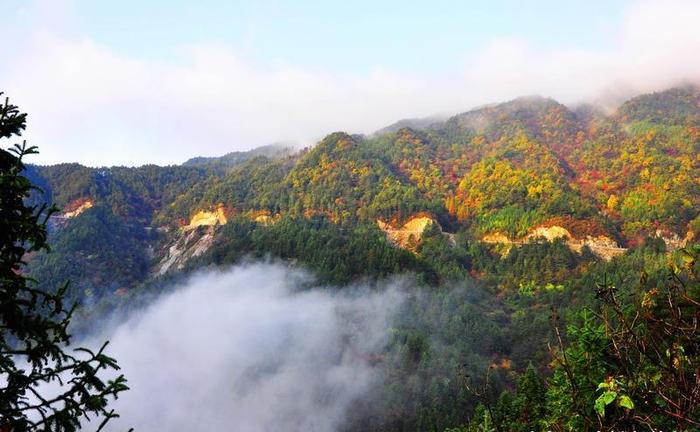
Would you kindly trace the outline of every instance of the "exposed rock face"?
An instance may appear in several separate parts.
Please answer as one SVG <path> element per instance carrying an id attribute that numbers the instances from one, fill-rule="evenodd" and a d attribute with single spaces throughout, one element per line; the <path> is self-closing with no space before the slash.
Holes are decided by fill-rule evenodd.
<path id="1" fill-rule="evenodd" d="M 182 230 L 180 232 L 169 246 L 165 255 L 158 264 L 155 271 L 157 274 L 162 275 L 173 269 L 179 270 L 183 268 L 188 260 L 201 255 L 211 247 L 214 241 L 214 235 L 216 231 L 216 226 L 212 225 L 203 228 Z"/>
<path id="2" fill-rule="evenodd" d="M 607 261 L 609 261 L 614 257 L 624 254 L 627 250 L 626 248 L 622 248 L 613 240 L 605 236 L 587 236 L 586 238 L 581 240 L 573 239 L 567 240 L 567 245 L 573 250 L 579 253 L 581 252 L 584 246 L 587 246 L 593 253 Z"/>
<path id="3" fill-rule="evenodd" d="M 602 259 L 609 260 L 616 256 L 623 254 L 628 249 L 619 247 L 617 243 L 612 239 L 603 235 L 592 236 L 588 235 L 583 238 L 575 238 L 566 228 L 559 226 L 554 225 L 550 226 L 541 226 L 534 228 L 525 236 L 519 239 L 511 240 L 503 233 L 491 233 L 484 236 L 481 240 L 486 243 L 506 245 L 509 246 L 505 252 L 509 251 L 511 246 L 519 246 L 523 244 L 535 242 L 543 238 L 549 241 L 553 241 L 557 239 L 564 239 L 567 246 L 572 250 L 580 254 L 586 245 L 591 251 Z"/>
<path id="4" fill-rule="evenodd" d="M 48 228 L 50 232 L 63 228 L 69 220 L 76 217 L 94 206 L 94 201 L 90 199 L 80 199 L 72 202 L 66 206 L 63 212 L 52 215 L 48 222 Z"/>
<path id="5" fill-rule="evenodd" d="M 251 215 L 252 220 L 264 226 L 269 226 L 274 224 L 280 219 L 281 215 L 279 214 L 271 215 L 269 211 L 259 211 L 261 212 L 256 212 Z"/>
<path id="6" fill-rule="evenodd" d="M 228 222 L 225 213 L 224 207 L 221 203 L 214 211 L 201 210 L 192 217 L 189 224 L 183 228 L 186 230 L 190 230 L 200 226 L 207 226 L 224 225 Z"/>
<path id="7" fill-rule="evenodd" d="M 264 214 L 263 215 L 259 215 L 254 218 L 254 221 L 263 225 L 268 226 L 266 225 L 271 225 L 273 222 L 272 216 Z"/>
<path id="8" fill-rule="evenodd" d="M 214 241 L 214 236 L 218 227 L 227 223 L 226 213 L 223 204 L 219 204 L 216 209 L 212 211 L 202 210 L 198 211 L 191 219 L 189 224 L 181 228 L 174 234 L 171 242 L 167 247 L 166 253 L 161 259 L 155 269 L 155 273 L 162 275 L 173 269 L 179 270 L 183 268 L 189 259 L 202 255 L 205 252 L 211 247 Z"/>
<path id="9" fill-rule="evenodd" d="M 566 238 L 571 239 L 572 237 L 571 233 L 566 229 L 560 226 L 551 226 L 549 227 L 536 227 L 529 233 L 525 236 L 526 242 L 534 240 L 538 238 L 544 238 L 549 241 L 553 241 L 560 238 Z"/>
<path id="10" fill-rule="evenodd" d="M 78 216 L 86 210 L 94 206 L 94 202 L 89 199 L 86 200 L 81 200 L 77 202 L 72 203 L 68 208 L 72 209 L 59 215 L 67 219 L 69 219 Z"/>
<path id="11" fill-rule="evenodd" d="M 521 240 L 516 239 L 512 240 L 506 235 L 502 233 L 497 232 L 487 234 L 482 237 L 481 241 L 485 243 L 496 245 L 498 246 L 497 251 L 499 253 L 503 256 L 506 256 L 514 246 L 518 246 L 522 244 Z"/>
<path id="12" fill-rule="evenodd" d="M 496 232 L 484 235 L 482 239 L 483 242 L 491 244 L 512 244 L 517 243 L 517 240 L 511 240 L 503 233 Z"/>
<path id="13" fill-rule="evenodd" d="M 419 215 L 411 218 L 400 227 L 396 227 L 381 220 L 377 220 L 378 227 L 386 234 L 388 240 L 396 246 L 415 252 L 421 240 L 424 231 L 430 224 L 434 223 L 439 225 L 437 221 L 431 217 L 426 215 Z"/>
<path id="14" fill-rule="evenodd" d="M 664 230 L 656 230 L 655 235 L 656 237 L 661 238 L 664 242 L 668 251 L 674 251 L 685 247 L 692 240 L 694 236 L 692 231 L 688 231 L 685 237 L 686 238 L 682 238 L 676 233 Z"/>

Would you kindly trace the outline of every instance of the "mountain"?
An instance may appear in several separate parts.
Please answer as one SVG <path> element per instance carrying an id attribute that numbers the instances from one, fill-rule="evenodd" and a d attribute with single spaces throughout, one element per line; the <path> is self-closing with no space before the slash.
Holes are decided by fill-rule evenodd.
<path id="1" fill-rule="evenodd" d="M 662 238 L 672 249 L 695 239 L 700 225 L 700 159 L 700 96 L 696 88 L 684 87 L 632 98 L 607 117 L 590 108 L 572 110 L 554 100 L 540 97 L 526 97 L 469 111 L 431 124 L 429 128 L 391 127 L 371 137 L 336 132 L 327 136 L 313 148 L 296 152 L 278 144 L 243 152 L 233 152 L 218 158 L 193 158 L 181 166 L 125 168 L 89 168 L 74 164 L 29 167 L 27 175 L 44 190 L 42 198 L 64 209 L 57 237 L 78 227 L 99 237 L 101 223 L 121 224 L 151 235 L 152 258 L 138 257 L 140 281 L 159 271 L 158 260 L 169 259 L 163 247 L 179 242 L 182 230 L 199 218 L 202 226 L 222 220 L 205 216 L 219 207 L 229 221 L 252 221 L 255 232 L 275 229 L 278 220 L 314 221 L 315 226 L 342 233 L 343 241 L 350 241 L 354 230 L 367 229 L 380 241 L 384 231 L 395 228 L 425 213 L 446 232 L 494 245 L 515 245 L 533 238 L 534 233 L 565 238 L 578 251 L 584 245 L 606 259 L 644 241 L 647 236 Z M 250 250 L 303 259 L 290 249 L 273 251 L 255 241 Z M 211 226 L 211 245 L 220 249 L 219 241 L 228 231 Z M 60 241 L 53 254 L 63 253 Z M 349 280 L 339 271 L 335 279 Z M 88 202 L 91 208 L 75 212 Z M 191 234 L 190 243 L 200 245 Z M 362 270 L 372 275 L 373 267 Z"/>
<path id="2" fill-rule="evenodd" d="M 346 284 L 387 279 L 407 272 L 418 287 L 392 331 L 386 350 L 372 357 L 383 377 L 374 399 L 358 402 L 345 430 L 442 430 L 471 421 L 481 411 L 463 384 L 464 374 L 479 375 L 488 367 L 493 394 L 513 392 L 514 383 L 550 373 L 553 310 L 568 324 L 580 322 L 581 310 L 597 310 L 602 282 L 613 281 L 618 292 L 631 299 L 641 283 L 647 295 L 670 279 L 666 269 L 686 266 L 690 255 L 680 249 L 697 247 L 700 222 L 700 91 L 691 86 L 631 98 L 608 116 L 590 105 L 572 109 L 549 98 L 527 97 L 474 109 L 449 118 L 400 121 L 368 137 L 340 132 L 331 133 L 312 148 L 295 151 L 277 145 L 211 158 L 194 158 L 179 166 L 87 168 L 77 164 L 26 167 L 25 175 L 41 188 L 31 199 L 53 203 L 62 208 L 49 222 L 52 252 L 28 255 L 30 273 L 49 291 L 71 279 L 70 298 L 81 303 L 79 332 L 113 311 L 134 309 L 190 272 L 209 266 L 226 266 L 250 259 L 274 258 L 306 267 L 322 282 L 342 289 Z"/>

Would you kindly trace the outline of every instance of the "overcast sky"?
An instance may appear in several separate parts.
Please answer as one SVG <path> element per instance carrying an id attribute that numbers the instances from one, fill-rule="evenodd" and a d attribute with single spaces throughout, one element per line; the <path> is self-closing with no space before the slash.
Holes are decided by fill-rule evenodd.
<path id="1" fill-rule="evenodd" d="M 89 165 L 177 164 L 195 155 L 218 155 L 280 141 L 309 145 L 334 130 L 368 133 L 402 118 L 457 113 L 475 106 L 533 94 L 553 97 L 565 103 L 616 99 L 623 95 L 662 89 L 682 81 L 700 82 L 700 1 L 684 1 L 458 1 L 374 1 L 158 1 L 128 0 L 113 2 L 82 0 L 48 1 L 0 0 L 3 24 L 0 28 L 0 89 L 31 116 L 25 137 L 42 151 L 33 163 L 80 162 Z"/>

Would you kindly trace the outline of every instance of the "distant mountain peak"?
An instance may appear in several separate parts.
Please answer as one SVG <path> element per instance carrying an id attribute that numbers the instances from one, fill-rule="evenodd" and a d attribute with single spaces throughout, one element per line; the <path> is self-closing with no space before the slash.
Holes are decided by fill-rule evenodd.
<path id="1" fill-rule="evenodd" d="M 444 122 L 449 116 L 435 115 L 426 117 L 403 119 L 396 122 L 390 125 L 376 131 L 371 135 L 381 135 L 387 133 L 393 133 L 405 128 L 409 128 L 415 130 L 424 130 L 429 128 L 434 125 Z"/>
<path id="2" fill-rule="evenodd" d="M 282 158 L 291 155 L 295 151 L 290 144 L 282 143 L 275 143 L 262 146 L 246 151 L 239 151 L 231 152 L 221 156 L 215 157 L 194 157 L 184 162 L 182 166 L 199 166 L 214 167 L 224 169 L 232 168 L 246 161 L 256 157 L 266 157 L 272 159 Z"/>
<path id="3" fill-rule="evenodd" d="M 671 122 L 675 124 L 683 124 L 690 116 L 696 116 L 700 114 L 700 89 L 693 85 L 686 85 L 662 91 L 637 96 L 623 103 L 618 109 L 615 115 L 618 119 L 624 122 L 640 121 L 663 122 Z"/>

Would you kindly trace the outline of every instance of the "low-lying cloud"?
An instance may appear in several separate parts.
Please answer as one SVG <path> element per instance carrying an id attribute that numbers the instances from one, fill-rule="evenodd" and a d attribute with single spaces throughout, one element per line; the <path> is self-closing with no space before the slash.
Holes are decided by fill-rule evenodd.
<path id="1" fill-rule="evenodd" d="M 340 293 L 318 288 L 299 290 L 310 281 L 305 274 L 276 264 L 252 264 L 221 272 L 217 271 L 199 274 L 126 321 L 107 335 L 111 340 L 108 352 L 119 360 L 131 388 L 113 404 L 122 417 L 109 423 L 108 430 L 123 430 L 132 426 L 138 431 L 207 431 L 228 430 L 252 432 L 279 431 L 333 431 L 341 424 L 351 403 L 368 392 L 377 377 L 371 358 L 384 346 L 389 315 L 400 304 L 402 296 L 394 289 L 371 291 L 357 287 Z"/>

